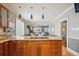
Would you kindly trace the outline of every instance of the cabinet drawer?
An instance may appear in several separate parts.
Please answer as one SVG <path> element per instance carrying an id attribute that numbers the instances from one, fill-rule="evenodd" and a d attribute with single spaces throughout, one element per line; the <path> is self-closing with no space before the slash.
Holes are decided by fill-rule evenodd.
<path id="1" fill-rule="evenodd" d="M 60 40 L 55 40 L 50 42 L 52 43 L 50 44 L 55 45 L 61 45 L 62 43 L 62 41 Z"/>
<path id="2" fill-rule="evenodd" d="M 36 40 L 38 41 L 34 40 L 36 41 L 28 41 L 28 43 L 29 45 L 29 42 L 35 44 L 51 44 L 51 42 L 47 40 Z"/>
<path id="3" fill-rule="evenodd" d="M 60 51 L 52 51 L 51 55 L 52 53 L 52 56 L 62 56 L 62 52 Z"/>

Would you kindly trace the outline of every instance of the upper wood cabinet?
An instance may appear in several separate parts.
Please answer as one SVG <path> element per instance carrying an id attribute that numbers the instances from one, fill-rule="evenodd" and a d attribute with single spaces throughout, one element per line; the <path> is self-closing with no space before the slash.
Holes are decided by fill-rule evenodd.
<path id="1" fill-rule="evenodd" d="M 9 16 L 8 21 L 8 27 L 11 28 L 10 32 L 15 32 L 16 28 L 16 17 L 10 10 L 8 13 Z"/>
<path id="2" fill-rule="evenodd" d="M 8 11 L 4 6 L 0 5 L 0 27 L 8 27 Z"/>

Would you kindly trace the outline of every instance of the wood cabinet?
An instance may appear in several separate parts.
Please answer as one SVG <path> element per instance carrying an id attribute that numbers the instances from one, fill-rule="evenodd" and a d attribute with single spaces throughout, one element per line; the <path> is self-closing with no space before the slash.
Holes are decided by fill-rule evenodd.
<path id="1" fill-rule="evenodd" d="M 16 56 L 16 40 L 12 40 L 14 41 L 9 41 L 9 56 Z"/>
<path id="2" fill-rule="evenodd" d="M 1 43 L 0 46 L 0 56 L 8 56 L 9 54 L 9 48 L 8 50 L 9 46 L 9 42 L 3 42 L 5 43 Z"/>
<path id="3" fill-rule="evenodd" d="M 12 29 L 9 31 L 14 32 L 15 32 L 16 26 L 16 17 L 10 10 L 8 13 L 9 16 L 8 21 L 8 27 Z"/>
<path id="4" fill-rule="evenodd" d="M 3 51 L 4 53 L 3 48 L 3 44 L 0 44 L 0 56 L 3 56 Z"/>
<path id="5" fill-rule="evenodd" d="M 4 28 L 8 27 L 8 11 L 4 6 L 0 5 L 0 27 L 6 27 Z"/>
<path id="6" fill-rule="evenodd" d="M 39 46 L 40 50 L 40 56 L 51 56 L 51 42 L 49 41 L 40 41 L 39 44 L 40 48 Z"/>
<path id="7" fill-rule="evenodd" d="M 2 5 L 0 3 L 0 27 L 5 28 L 9 27 L 10 28 L 14 31 L 15 31 L 15 27 L 16 19 L 16 15 L 10 11 Z M 12 24 L 11 25 L 11 23 L 12 23 Z"/>
<path id="8" fill-rule="evenodd" d="M 26 56 L 27 54 L 27 47 L 26 49 L 27 45 L 27 41 L 25 40 L 12 40 L 14 41 L 10 41 L 9 44 L 9 55 L 12 56 Z"/>
<path id="9" fill-rule="evenodd" d="M 1 44 L 0 45 L 0 57 L 1 55 L 4 56 L 9 56 L 7 55 L 12 56 L 62 56 L 62 40 L 14 40 L 6 42 L 5 42 Z"/>
<path id="10" fill-rule="evenodd" d="M 17 41 L 16 46 L 16 56 L 26 56 L 27 54 L 27 41 L 25 40 L 17 40 L 16 43 Z"/>
<path id="11" fill-rule="evenodd" d="M 62 41 L 61 40 L 57 41 L 59 40 L 55 41 L 57 40 L 51 41 L 49 40 L 45 41 L 47 40 L 42 41 L 44 40 L 39 40 L 37 41 L 28 41 L 27 50 L 27 55 L 30 56 L 61 56 L 62 54 Z"/>
<path id="12" fill-rule="evenodd" d="M 4 42 L 3 44 L 3 48 L 4 56 L 8 56 L 9 54 L 9 42 Z"/>
<path id="13" fill-rule="evenodd" d="M 62 41 L 60 40 L 53 40 L 55 41 L 51 41 L 51 50 L 52 48 L 51 53 L 52 51 L 51 55 L 54 56 L 62 56 Z"/>
<path id="14" fill-rule="evenodd" d="M 27 56 L 38 56 L 39 54 L 38 47 L 39 47 L 36 41 L 28 41 L 27 48 Z"/>

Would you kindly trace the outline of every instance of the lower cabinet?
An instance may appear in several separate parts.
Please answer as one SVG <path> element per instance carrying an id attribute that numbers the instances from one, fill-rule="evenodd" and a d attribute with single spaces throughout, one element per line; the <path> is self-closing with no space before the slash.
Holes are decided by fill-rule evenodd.
<path id="1" fill-rule="evenodd" d="M 59 45 L 52 45 L 51 55 L 54 56 L 62 56 L 62 48 L 59 47 Z"/>
<path id="2" fill-rule="evenodd" d="M 51 55 L 54 56 L 62 56 L 62 41 L 60 40 L 56 41 L 58 40 L 54 41 L 51 41 Z"/>
<path id="3" fill-rule="evenodd" d="M 9 54 L 9 42 L 3 42 L 5 43 L 1 43 L 0 46 L 0 56 L 8 56 Z"/>
<path id="4" fill-rule="evenodd" d="M 14 41 L 10 41 L 9 44 L 9 56 L 16 56 L 16 42 L 17 44 L 16 40 L 12 40 Z"/>
<path id="5" fill-rule="evenodd" d="M 39 55 L 42 56 L 51 56 L 51 41 L 47 40 L 43 41 L 45 40 L 41 40 L 36 43 L 40 46 L 38 46 L 39 48 L 38 47 Z"/>
<path id="6" fill-rule="evenodd" d="M 16 46 L 16 56 L 26 56 L 27 54 L 27 41 L 25 40 L 17 40 L 16 43 L 17 41 Z"/>
<path id="7" fill-rule="evenodd" d="M 3 45 L 3 50 L 4 54 L 3 52 L 4 56 L 8 56 L 9 54 L 9 42 L 4 42 Z"/>
<path id="8" fill-rule="evenodd" d="M 51 56 L 51 45 L 40 45 L 40 56 Z"/>
<path id="9" fill-rule="evenodd" d="M 3 48 L 3 44 L 0 44 L 0 56 L 3 56 L 3 51 L 4 53 Z"/>
<path id="10" fill-rule="evenodd" d="M 9 46 L 10 46 L 9 49 L 9 55 L 12 56 L 27 56 L 27 41 L 23 40 L 12 40 L 14 41 L 10 41 Z"/>
<path id="11" fill-rule="evenodd" d="M 43 41 L 40 40 L 38 41 L 28 41 L 27 46 L 27 56 L 62 56 L 62 41 L 45 41 L 41 40 Z"/>
<path id="12" fill-rule="evenodd" d="M 6 42 L 5 42 L 1 44 L 0 45 L 0 56 L 62 56 L 62 41 L 60 40 L 50 40 L 52 41 L 48 40 L 27 40 L 29 41 L 25 40 L 14 40 Z"/>
<path id="13" fill-rule="evenodd" d="M 38 44 L 34 41 L 28 41 L 27 50 L 27 56 L 38 56 Z"/>

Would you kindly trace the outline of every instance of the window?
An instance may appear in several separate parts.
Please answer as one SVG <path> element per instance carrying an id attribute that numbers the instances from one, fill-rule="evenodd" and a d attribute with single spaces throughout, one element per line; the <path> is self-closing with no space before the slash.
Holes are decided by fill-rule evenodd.
<path id="1" fill-rule="evenodd" d="M 19 36 L 24 35 L 24 23 L 22 21 L 18 20 L 16 20 L 16 35 Z"/>

